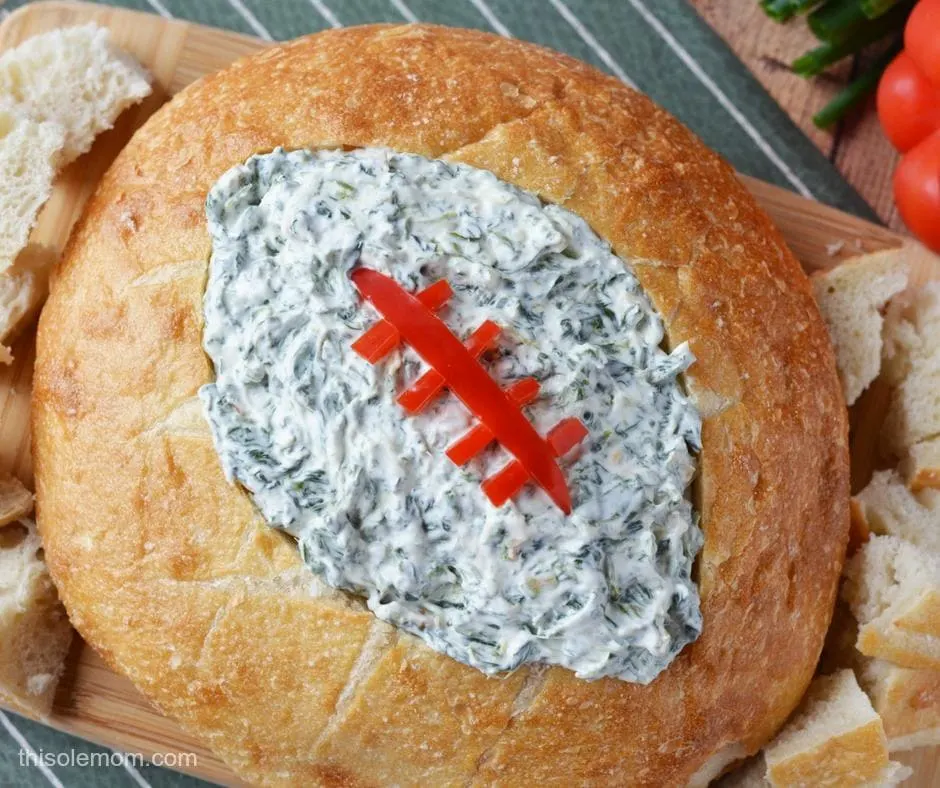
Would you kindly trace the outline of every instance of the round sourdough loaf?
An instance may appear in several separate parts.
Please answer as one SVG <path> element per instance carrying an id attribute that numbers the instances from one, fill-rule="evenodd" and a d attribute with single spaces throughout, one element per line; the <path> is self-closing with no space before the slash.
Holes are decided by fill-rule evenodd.
<path id="1" fill-rule="evenodd" d="M 424 26 L 372 26 L 323 33 L 265 51 L 187 88 L 143 126 L 105 175 L 74 233 L 40 324 L 34 400 L 34 434 L 40 522 L 49 564 L 72 620 L 86 640 L 166 713 L 203 739 L 241 775 L 259 784 L 386 785 L 683 784 L 761 746 L 785 720 L 810 682 L 831 612 L 848 531 L 847 418 L 830 346 L 806 278 L 778 233 L 722 160 L 648 99 L 582 63 L 528 44 L 470 31 Z M 208 188 L 230 166 L 274 148 L 378 146 L 469 163 L 576 212 L 628 260 L 666 322 L 670 344 L 689 341 L 697 359 L 686 381 L 705 422 L 696 501 L 706 541 L 697 565 L 704 615 L 704 634 L 648 687 L 616 680 L 582 681 L 565 669 L 525 669 L 491 679 L 379 621 L 356 599 L 323 587 L 304 566 L 292 541 L 265 524 L 244 492 L 225 482 L 196 393 L 213 373 L 201 347 L 202 299 L 210 250 L 204 208 Z"/>

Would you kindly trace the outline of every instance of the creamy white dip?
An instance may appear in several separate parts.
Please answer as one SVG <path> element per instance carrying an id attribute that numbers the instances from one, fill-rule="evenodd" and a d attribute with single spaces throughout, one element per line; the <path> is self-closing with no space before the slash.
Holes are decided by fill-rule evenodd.
<path id="1" fill-rule="evenodd" d="M 702 539 L 687 493 L 700 440 L 700 420 L 676 378 L 694 360 L 686 346 L 662 351 L 663 325 L 629 267 L 579 217 L 474 168 L 383 150 L 288 152 L 279 149 L 231 169 L 213 186 L 206 203 L 213 250 L 206 294 L 204 345 L 218 377 L 200 392 L 225 474 L 248 490 L 267 522 L 296 536 L 306 564 L 330 584 L 363 597 L 375 615 L 425 640 L 431 647 L 490 674 L 535 661 L 565 666 L 584 678 L 612 677 L 649 683 L 701 629 L 698 592 L 689 575 Z M 462 404 L 447 393 L 419 416 L 408 416 L 394 398 L 425 369 L 413 350 L 404 347 L 373 367 L 350 347 L 379 318 L 353 287 L 348 273 L 359 264 L 387 273 L 412 292 L 445 277 L 456 292 L 440 316 L 462 338 L 488 318 L 504 328 L 498 351 L 483 362 L 501 385 L 531 375 L 541 382 L 541 396 L 525 412 L 542 435 L 563 417 L 579 417 L 590 430 L 580 449 L 560 461 L 572 495 L 573 512 L 567 517 L 534 484 L 497 510 L 482 493 L 479 483 L 509 460 L 498 446 L 461 470 L 448 460 L 444 452 L 474 421 Z"/>

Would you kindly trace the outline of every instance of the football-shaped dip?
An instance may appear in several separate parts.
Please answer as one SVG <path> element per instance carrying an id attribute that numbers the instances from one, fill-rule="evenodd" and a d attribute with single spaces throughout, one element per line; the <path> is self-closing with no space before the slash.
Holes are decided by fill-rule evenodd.
<path id="1" fill-rule="evenodd" d="M 631 271 L 577 215 L 513 187 L 484 170 L 378 149 L 315 152 L 277 150 L 232 169 L 210 190 L 207 211 L 213 247 L 206 297 L 205 345 L 217 378 L 201 392 L 225 473 L 249 490 L 267 521 L 296 535 L 305 561 L 331 585 L 366 597 L 370 610 L 455 658 L 491 673 L 534 661 L 565 665 L 588 679 L 607 675 L 647 683 L 701 630 L 698 593 L 689 573 L 702 539 L 685 492 L 695 470 L 690 453 L 700 441 L 700 421 L 676 377 L 693 360 L 686 344 L 666 353 L 662 323 Z M 406 340 L 377 364 L 357 356 L 353 348 L 377 317 Z M 462 467 L 447 459 L 448 450 L 479 418 L 494 432 L 493 448 Z M 545 468 L 546 481 L 498 498 L 484 493 L 525 459 Z M 560 425 L 584 424 L 591 431 L 580 450 L 558 466 L 545 440 Z M 444 280 L 455 294 L 433 312 L 402 288 L 424 292 Z M 535 382 L 538 397 L 524 408 L 532 425 L 500 388 Z M 487 384 L 495 390 L 497 403 L 486 402 Z M 535 438 L 535 450 L 526 456 L 526 437 Z M 477 415 L 466 406 L 476 398 L 482 402 Z M 491 325 L 488 341 L 473 341 Z M 451 395 L 432 399 L 447 384 Z M 468 337 L 472 353 L 456 337 Z"/>

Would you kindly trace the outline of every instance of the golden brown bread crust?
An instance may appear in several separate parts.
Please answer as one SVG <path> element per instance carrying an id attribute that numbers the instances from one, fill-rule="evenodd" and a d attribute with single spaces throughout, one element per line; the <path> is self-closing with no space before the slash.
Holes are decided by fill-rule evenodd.
<path id="1" fill-rule="evenodd" d="M 161 708 L 201 736 L 244 776 L 257 782 L 347 785 L 416 784 L 679 784 L 726 746 L 755 750 L 780 726 L 809 683 L 828 624 L 848 532 L 847 418 L 831 349 L 804 274 L 776 231 L 723 161 L 651 101 L 583 64 L 538 47 L 476 32 L 421 26 L 374 26 L 321 33 L 262 53 L 191 86 L 150 120 L 107 172 L 74 235 L 40 325 L 34 415 L 39 511 L 50 566 L 77 629 Z M 688 382 L 705 419 L 698 503 L 707 540 L 699 563 L 705 622 L 703 636 L 647 688 L 614 680 L 583 682 L 564 669 L 526 670 L 492 680 L 391 629 L 345 596 L 321 588 L 303 566 L 291 541 L 265 525 L 245 495 L 225 483 L 195 395 L 212 371 L 201 349 L 201 299 L 210 247 L 202 206 L 209 186 L 234 163 L 276 147 L 378 146 L 467 162 L 576 211 L 628 258 L 667 323 L 671 343 L 689 340 L 697 359 Z"/>

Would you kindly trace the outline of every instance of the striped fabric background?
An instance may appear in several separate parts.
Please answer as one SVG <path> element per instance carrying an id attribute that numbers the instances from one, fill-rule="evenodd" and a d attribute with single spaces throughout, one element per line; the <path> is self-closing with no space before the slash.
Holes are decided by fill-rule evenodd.
<path id="1" fill-rule="evenodd" d="M 375 22 L 423 21 L 483 29 L 553 47 L 588 62 L 639 88 L 673 113 L 741 171 L 873 220 L 875 214 L 803 135 L 684 0 L 113 0 L 112 4 L 229 29 L 270 40 L 284 40 L 329 27 Z M 0 786 L 102 787 L 151 786 L 155 788 L 206 785 L 198 780 L 154 766 L 25 766 L 20 763 L 27 752 L 105 754 L 109 751 L 0 710 Z M 7 0 L 0 12 L 1 18 L 29 0 Z"/>

